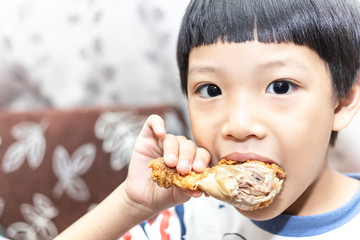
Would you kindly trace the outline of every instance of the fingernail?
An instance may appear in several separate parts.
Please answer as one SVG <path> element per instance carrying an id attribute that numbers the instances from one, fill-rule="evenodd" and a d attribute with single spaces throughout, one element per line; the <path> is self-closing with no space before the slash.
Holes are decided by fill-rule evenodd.
<path id="1" fill-rule="evenodd" d="M 186 172 L 190 171 L 190 169 L 189 164 L 185 161 L 183 161 L 179 160 L 179 164 L 177 165 L 177 169 L 181 171 L 179 172 Z"/>
<path id="2" fill-rule="evenodd" d="M 193 169 L 196 171 L 203 171 L 205 168 L 202 162 L 195 162 L 193 165 Z"/>
<path id="3" fill-rule="evenodd" d="M 160 125 L 156 125 L 155 128 L 155 130 L 158 134 L 162 134 L 166 132 L 165 131 L 164 127 Z"/>
<path id="4" fill-rule="evenodd" d="M 173 153 L 169 153 L 171 154 L 167 154 L 165 157 L 168 163 L 175 165 L 177 162 L 177 156 Z"/>

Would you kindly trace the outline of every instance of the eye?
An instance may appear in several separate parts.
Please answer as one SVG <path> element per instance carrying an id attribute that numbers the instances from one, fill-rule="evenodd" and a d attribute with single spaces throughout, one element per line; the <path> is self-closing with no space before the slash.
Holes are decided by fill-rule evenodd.
<path id="1" fill-rule="evenodd" d="M 222 93 L 219 87 L 213 84 L 204 84 L 200 86 L 195 90 L 195 93 L 197 93 L 202 97 L 206 98 L 210 98 L 215 97 L 222 94 Z"/>
<path id="2" fill-rule="evenodd" d="M 267 87 L 266 92 L 273 94 L 275 94 L 282 95 L 287 94 L 297 89 L 297 85 L 294 84 L 294 83 L 284 80 L 278 80 L 273 82 Z"/>

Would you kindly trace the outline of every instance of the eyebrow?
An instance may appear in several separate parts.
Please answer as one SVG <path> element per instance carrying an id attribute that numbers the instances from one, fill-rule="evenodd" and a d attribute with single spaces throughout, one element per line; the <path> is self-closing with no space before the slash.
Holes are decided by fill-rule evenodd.
<path id="1" fill-rule="evenodd" d="M 208 66 L 204 66 L 198 65 L 200 66 L 195 66 L 190 68 L 188 72 L 188 75 L 191 75 L 192 73 L 196 73 L 200 72 L 198 73 L 207 72 L 214 72 L 218 69 L 216 67 Z"/>
<path id="2" fill-rule="evenodd" d="M 296 61 L 292 59 L 284 59 L 280 60 L 270 61 L 263 63 L 261 63 L 255 67 L 259 71 L 264 71 L 270 69 L 278 68 L 283 67 L 295 67 L 303 70 L 307 70 L 308 68 L 303 63 Z M 188 76 L 189 76 L 194 73 L 212 73 L 217 72 L 222 70 L 216 67 L 217 66 L 200 65 L 196 65 L 190 68 L 189 67 Z"/>
<path id="3" fill-rule="evenodd" d="M 303 70 L 306 70 L 307 68 L 305 65 L 300 62 L 296 61 L 295 61 L 292 59 L 282 59 L 284 60 L 271 61 L 263 63 L 258 65 L 257 68 L 260 71 L 262 71 L 273 68 L 286 67 L 291 66 L 289 67 L 294 67 L 299 68 Z"/>

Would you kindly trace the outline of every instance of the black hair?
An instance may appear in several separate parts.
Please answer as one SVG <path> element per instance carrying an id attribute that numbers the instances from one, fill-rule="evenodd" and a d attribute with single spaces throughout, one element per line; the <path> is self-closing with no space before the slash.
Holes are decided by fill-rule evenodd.
<path id="1" fill-rule="evenodd" d="M 188 59 L 191 49 L 203 45 L 209 45 L 219 41 L 240 43 L 255 40 L 266 43 L 291 43 L 308 47 L 316 52 L 328 65 L 331 75 L 334 94 L 339 100 L 345 97 L 356 80 L 360 65 L 360 0 L 354 0 L 192 0 L 189 4 L 183 18 L 178 39 L 177 50 L 177 58 L 183 92 L 187 95 Z M 331 144 L 334 144 L 337 133 L 332 131 Z"/>

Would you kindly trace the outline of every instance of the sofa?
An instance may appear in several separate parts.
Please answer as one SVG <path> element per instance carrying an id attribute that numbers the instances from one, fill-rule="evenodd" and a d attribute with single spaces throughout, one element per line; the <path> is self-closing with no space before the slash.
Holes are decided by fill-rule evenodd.
<path id="1" fill-rule="evenodd" d="M 0 196 L 0 233 L 12 239 L 48 240 L 52 238 L 92 208 L 124 180 L 133 144 L 142 124 L 150 114 L 158 114 L 164 117 L 169 133 L 188 135 L 186 101 L 181 92 L 175 56 L 176 40 L 181 18 L 188 1 L 146 0 L 121 1 L 103 0 L 75 1 L 69 0 L 17 0 L 0 2 Z"/>
<path id="2" fill-rule="evenodd" d="M 0 152 L 0 216 L 2 228 L 0 233 L 12 239 L 52 239 L 73 222 L 99 203 L 125 179 L 127 172 L 127 167 L 135 140 L 147 116 L 151 114 L 158 114 L 164 118 L 168 132 L 176 134 L 185 134 L 186 124 L 177 108 L 168 105 L 153 107 L 108 107 L 66 110 L 48 109 L 31 112 L 27 111 L 0 111 L 0 135 L 1 139 Z"/>

